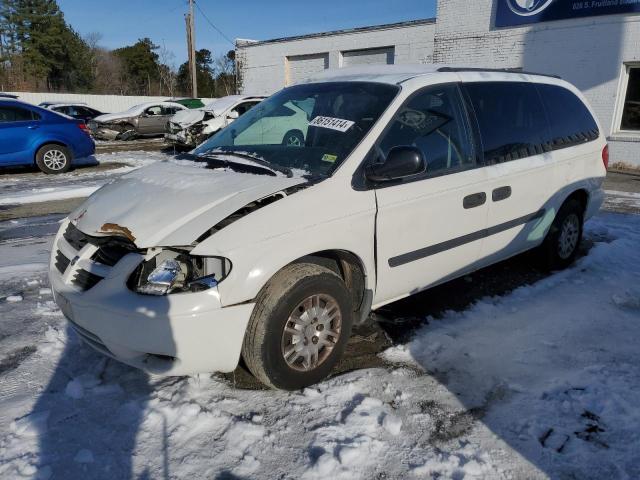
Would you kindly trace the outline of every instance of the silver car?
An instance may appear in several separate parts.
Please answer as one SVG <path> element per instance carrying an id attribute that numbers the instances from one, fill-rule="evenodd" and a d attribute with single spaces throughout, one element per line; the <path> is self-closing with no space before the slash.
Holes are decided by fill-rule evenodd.
<path id="1" fill-rule="evenodd" d="M 137 105 L 121 113 L 107 114 L 96 117 L 88 125 L 94 137 L 103 140 L 129 140 L 137 137 L 158 136 L 164 134 L 166 123 L 174 114 L 187 108 L 180 104 L 173 102 L 150 102 Z"/>

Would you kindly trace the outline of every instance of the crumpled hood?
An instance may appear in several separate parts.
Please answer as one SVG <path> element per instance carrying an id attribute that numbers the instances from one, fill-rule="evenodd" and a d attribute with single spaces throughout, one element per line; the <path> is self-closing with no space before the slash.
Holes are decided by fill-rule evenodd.
<path id="1" fill-rule="evenodd" d="M 128 118 L 132 115 L 128 112 L 123 112 L 121 113 L 117 113 L 105 114 L 95 117 L 93 120 L 98 123 L 106 123 L 124 119 Z"/>
<path id="2" fill-rule="evenodd" d="M 177 113 L 171 117 L 170 122 L 177 124 L 184 128 L 188 127 L 204 119 L 205 114 L 205 110 L 201 109 L 195 109 L 191 110 L 184 110 Z"/>
<path id="3" fill-rule="evenodd" d="M 162 246 L 183 246 L 191 244 L 206 231 L 231 214 L 251 202 L 306 181 L 300 177 L 271 176 L 236 172 L 228 169 L 209 169 L 203 164 L 186 161 L 164 161 L 134 171 L 103 187 L 88 198 L 86 202 L 68 216 L 79 229 L 89 235 L 113 235 L 114 231 L 126 232 L 139 248 Z"/>

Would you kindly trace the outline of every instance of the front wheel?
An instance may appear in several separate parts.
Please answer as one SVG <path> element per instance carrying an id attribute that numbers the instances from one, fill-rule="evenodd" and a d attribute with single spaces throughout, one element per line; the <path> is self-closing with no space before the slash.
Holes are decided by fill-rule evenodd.
<path id="1" fill-rule="evenodd" d="M 318 382 L 327 376 L 343 354 L 352 329 L 353 313 L 351 296 L 342 278 L 332 271 L 319 265 L 301 263 L 287 266 L 275 276 L 259 295 L 243 343 L 242 354 L 246 364 L 253 375 L 264 384 L 273 388 L 288 390 L 300 389 Z"/>
<path id="2" fill-rule="evenodd" d="M 541 252 L 546 265 L 549 269 L 556 270 L 563 269 L 572 264 L 578 253 L 583 231 L 583 223 L 584 209 L 580 202 L 575 199 L 570 199 L 563 204 L 558 213 L 541 247 Z"/>
<path id="3" fill-rule="evenodd" d="M 36 164 L 41 171 L 47 174 L 55 174 L 67 172 L 71 166 L 71 154 L 67 148 L 56 144 L 49 144 L 42 147 L 36 152 Z"/>
<path id="4" fill-rule="evenodd" d="M 284 135 L 282 144 L 286 146 L 293 147 L 300 147 L 304 146 L 305 141 L 304 136 L 302 132 L 298 130 L 290 130 Z"/>

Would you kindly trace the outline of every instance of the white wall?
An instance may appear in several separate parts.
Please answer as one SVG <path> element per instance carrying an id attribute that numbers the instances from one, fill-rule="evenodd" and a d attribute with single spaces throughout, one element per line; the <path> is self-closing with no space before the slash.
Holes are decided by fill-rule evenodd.
<path id="1" fill-rule="evenodd" d="M 386 47 L 394 47 L 394 63 L 431 63 L 432 59 L 435 22 L 426 20 L 403 25 L 399 24 L 379 27 L 363 30 L 353 30 L 281 41 L 267 42 L 253 44 L 249 43 L 239 42 L 236 48 L 236 55 L 242 66 L 241 76 L 244 94 L 270 94 L 284 87 L 287 82 L 287 58 L 292 56 L 329 53 L 329 68 L 340 68 L 342 61 L 342 52 L 353 50 Z"/>
<path id="2" fill-rule="evenodd" d="M 6 92 L 18 95 L 20 100 L 28 102 L 36 105 L 45 101 L 72 102 L 81 102 L 104 113 L 115 113 L 123 111 L 133 106 L 141 103 L 168 100 L 168 96 L 159 97 L 147 96 L 129 96 L 107 95 L 74 94 L 46 93 L 16 92 Z M 202 99 L 206 105 L 211 99 Z"/>
<path id="3" fill-rule="evenodd" d="M 623 63 L 640 60 L 640 15 L 617 15 L 554 21 L 512 28 L 493 28 L 494 11 L 497 0 L 443 0 L 438 3 L 438 19 L 434 44 L 434 61 L 440 63 L 451 63 L 487 67 L 521 67 L 525 70 L 556 74 L 573 83 L 584 92 L 595 111 L 607 135 L 612 135 L 613 117 Z M 622 138 L 614 133 L 609 139 L 612 163 L 620 161 L 640 166 L 640 135 Z"/>

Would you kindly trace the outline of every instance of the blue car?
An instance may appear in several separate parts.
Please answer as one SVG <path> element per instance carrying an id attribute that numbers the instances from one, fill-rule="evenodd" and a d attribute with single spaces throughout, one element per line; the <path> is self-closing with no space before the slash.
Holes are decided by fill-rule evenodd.
<path id="1" fill-rule="evenodd" d="M 74 158 L 86 157 L 95 153 L 95 144 L 84 122 L 26 103 L 17 100 L 0 98 L 0 166 L 36 165 L 45 173 L 62 173 L 68 171 Z"/>

